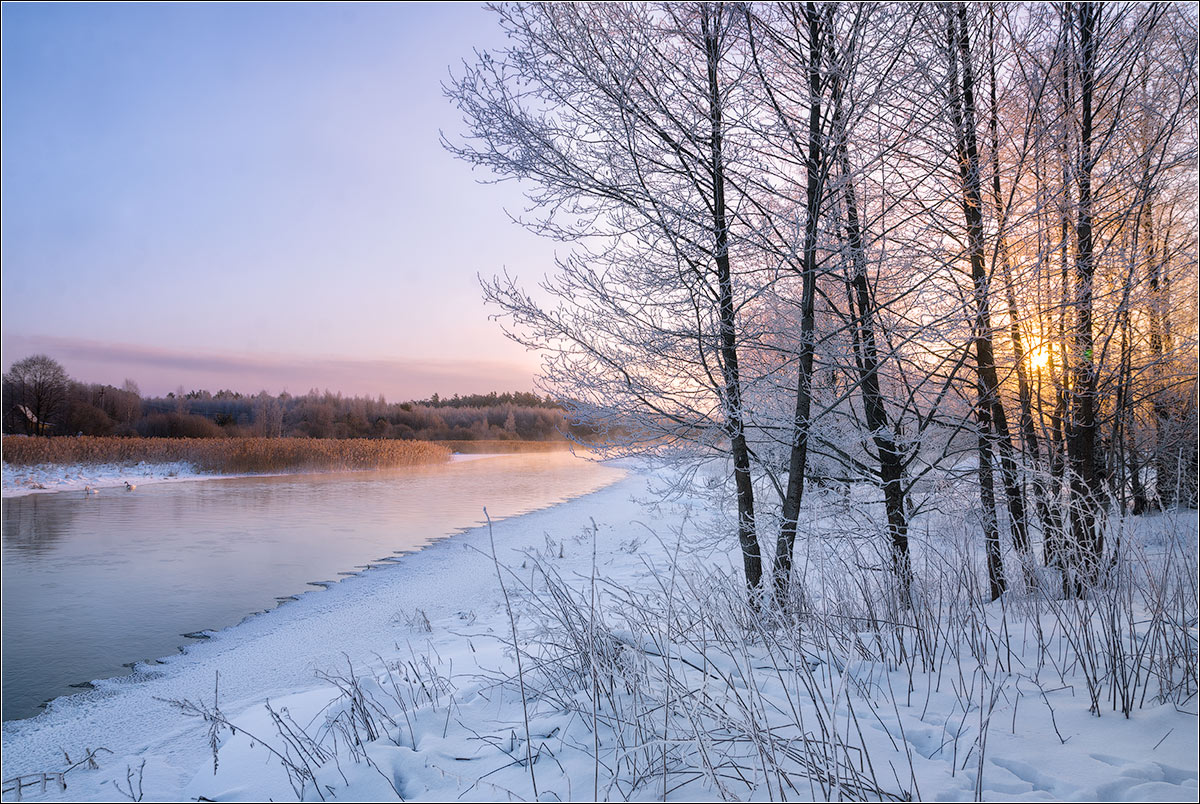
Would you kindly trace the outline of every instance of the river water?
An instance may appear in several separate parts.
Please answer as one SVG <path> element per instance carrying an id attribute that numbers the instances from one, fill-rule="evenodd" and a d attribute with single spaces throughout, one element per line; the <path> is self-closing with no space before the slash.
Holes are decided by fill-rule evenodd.
<path id="1" fill-rule="evenodd" d="M 314 582 L 332 581 L 381 560 L 397 559 L 433 541 L 482 523 L 485 505 L 493 520 L 525 513 L 603 488 L 623 476 L 622 470 L 580 459 L 566 451 L 486 457 L 443 464 L 382 471 L 244 478 L 142 486 L 132 493 L 112 488 L 94 496 L 70 492 L 6 499 L 3 509 L 3 719 L 33 717 L 45 700 L 74 691 L 71 685 L 128 672 L 125 665 L 174 653 L 187 634 L 234 625 L 247 615 L 277 606 L 283 597 L 315 590 Z"/>

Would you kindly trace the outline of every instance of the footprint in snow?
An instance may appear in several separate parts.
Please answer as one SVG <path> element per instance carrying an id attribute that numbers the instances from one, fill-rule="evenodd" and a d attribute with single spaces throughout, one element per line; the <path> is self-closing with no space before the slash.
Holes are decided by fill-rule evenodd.
<path id="1" fill-rule="evenodd" d="M 1197 771 L 1177 768 L 1157 762 L 1126 768 L 1115 781 L 1102 785 L 1096 789 L 1096 800 L 1103 801 L 1196 801 Z"/>
<path id="2" fill-rule="evenodd" d="M 1048 776 L 1029 763 L 1018 759 L 1002 757 L 989 758 L 992 764 L 1007 771 L 1036 791 L 1043 791 L 1057 796 L 1057 790 L 1058 780 Z M 992 787 L 985 782 L 986 786 Z"/>

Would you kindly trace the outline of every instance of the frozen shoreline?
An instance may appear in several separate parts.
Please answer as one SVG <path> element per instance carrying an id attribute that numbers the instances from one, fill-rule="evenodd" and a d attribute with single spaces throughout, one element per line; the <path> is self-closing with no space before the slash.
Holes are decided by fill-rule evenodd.
<path id="1" fill-rule="evenodd" d="M 411 625 L 416 621 L 460 621 L 468 611 L 492 616 L 499 595 L 486 529 L 478 528 L 442 539 L 392 565 L 359 573 L 324 589 L 317 589 L 271 611 L 257 614 L 159 660 L 158 664 L 137 664 L 132 675 L 94 681 L 95 689 L 57 699 L 38 717 L 3 723 L 3 778 L 61 769 L 64 749 L 73 757 L 101 745 L 122 761 L 102 762 L 102 771 L 72 771 L 69 792 L 49 800 L 120 798 L 111 784 L 128 756 L 151 756 L 146 773 L 147 798 L 178 798 L 191 775 L 202 774 L 208 752 L 205 724 L 181 716 L 167 700 L 212 700 L 215 678 L 220 674 L 220 707 L 234 713 L 266 700 L 326 687 L 314 674 L 335 669 L 349 658 L 358 666 L 373 663 L 380 650 L 425 634 Z M 604 489 L 546 509 L 495 523 L 494 533 L 501 560 L 517 560 L 529 534 L 569 527 L 574 532 L 616 510 L 630 510 L 629 494 L 641 484 L 635 477 L 628 477 Z"/>
<path id="2" fill-rule="evenodd" d="M 316 733 L 348 706 L 326 676 L 374 677 L 390 668 L 403 675 L 400 683 L 446 683 L 438 703 L 415 706 L 371 744 L 372 761 L 326 762 L 315 780 L 343 799 L 478 799 L 529 798 L 529 774 L 520 766 L 523 698 L 501 680 L 513 672 L 508 597 L 522 638 L 562 641 L 562 634 L 541 625 L 535 567 L 551 571 L 585 601 L 594 561 L 596 577 L 648 595 L 664 586 L 671 557 L 697 525 L 713 516 L 703 500 L 684 497 L 668 508 L 648 509 L 633 498 L 645 492 L 646 475 L 634 473 L 606 488 L 558 505 L 447 538 L 384 568 L 369 570 L 214 634 L 157 663 L 138 665 L 133 676 L 99 681 L 95 690 L 55 701 L 43 715 L 3 726 L 3 777 L 64 769 L 63 750 L 75 761 L 101 746 L 100 769 L 70 771 L 67 792 L 52 789 L 39 800 L 120 800 L 128 769 L 139 770 L 147 800 L 276 800 L 294 798 L 288 775 L 262 748 L 279 739 L 271 710 Z M 924 800 L 972 800 L 977 771 L 985 800 L 1194 800 L 1197 792 L 1195 698 L 1181 712 L 1168 704 L 1135 709 L 1130 720 L 1104 709 L 1100 718 L 1088 711 L 1086 688 L 1078 680 L 1062 688 L 1047 675 L 1039 688 L 1018 654 L 1009 672 L 993 667 L 1000 690 L 985 759 L 964 759 L 982 715 L 955 710 L 955 684 L 918 674 L 916 694 L 902 693 L 912 677 L 865 656 L 846 654 L 828 682 L 854 691 L 855 706 L 864 707 L 861 693 L 895 688 L 897 698 L 860 723 L 880 761 L 910 763 Z M 550 706 L 533 715 L 530 727 L 555 757 L 537 765 L 538 781 L 564 799 L 593 797 L 590 722 Z M 724 570 L 737 579 L 738 558 L 725 542 L 688 541 L 679 573 Z M 219 707 L 240 733 L 221 732 L 219 770 L 214 772 L 207 722 L 183 715 L 171 700 Z M 1137 523 L 1157 545 L 1165 534 L 1196 526 L 1193 515 L 1147 517 Z M 1008 617 L 1019 647 L 1033 639 L 1018 598 L 1006 609 L 998 602 L 984 608 L 987 617 Z M 707 662 L 733 678 L 740 695 L 754 688 L 725 654 L 687 659 L 693 668 Z M 719 799 L 702 779 L 680 787 L 679 798 Z M 652 661 L 659 654 L 641 637 L 615 626 L 611 632 L 628 646 L 643 645 Z M 890 787 L 907 788 L 910 767 L 901 763 L 884 779 Z M 490 539 L 505 571 L 507 592 L 498 583 Z M 383 702 L 391 690 L 364 682 L 368 694 Z M 770 685 L 776 673 L 766 666 L 754 685 Z M 628 615 L 610 604 L 608 618 Z"/>
<path id="3" fill-rule="evenodd" d="M 94 489 L 123 489 L 126 482 L 142 485 L 251 477 L 277 476 L 291 473 L 251 474 L 216 474 L 199 472 L 189 462 L 158 463 L 141 463 L 135 465 L 110 464 L 44 464 L 33 466 L 13 466 L 3 463 L 1 495 L 3 499 L 48 493 L 82 491 L 89 486 Z M 466 454 L 454 453 L 449 460 L 456 462 L 484 459 L 495 456 L 490 454 Z"/>
<path id="4" fill-rule="evenodd" d="M 123 488 L 126 481 L 136 485 L 144 485 L 236 477 L 245 475 L 217 475 L 198 472 L 189 462 L 142 464 L 135 465 L 109 464 L 46 464 L 16 467 L 4 462 L 3 469 L 2 498 L 6 499 L 36 494 L 82 491 L 89 486 L 95 489 Z"/>

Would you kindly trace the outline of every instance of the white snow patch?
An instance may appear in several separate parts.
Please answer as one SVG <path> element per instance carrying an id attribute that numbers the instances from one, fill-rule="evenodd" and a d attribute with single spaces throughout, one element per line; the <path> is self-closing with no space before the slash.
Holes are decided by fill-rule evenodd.
<path id="1" fill-rule="evenodd" d="M 2 497 L 9 498 L 32 494 L 68 491 L 82 491 L 89 486 L 95 489 L 118 487 L 123 489 L 126 482 L 137 485 L 239 476 L 235 475 L 217 475 L 201 473 L 189 462 L 151 463 L 140 462 L 132 465 L 118 463 L 96 464 L 45 464 L 30 466 L 15 466 L 3 463 Z"/>

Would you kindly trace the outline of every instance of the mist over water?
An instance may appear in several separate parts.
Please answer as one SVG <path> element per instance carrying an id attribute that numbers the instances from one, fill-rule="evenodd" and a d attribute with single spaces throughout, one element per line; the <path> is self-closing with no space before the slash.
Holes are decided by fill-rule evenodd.
<path id="1" fill-rule="evenodd" d="M 71 685 L 128 672 L 122 665 L 172 654 L 185 640 L 181 634 L 231 626 L 252 613 L 275 607 L 279 598 L 315 590 L 311 582 L 336 581 L 341 575 L 482 523 L 485 505 L 493 520 L 529 512 L 602 488 L 623 476 L 622 470 L 580 459 L 566 452 L 496 456 L 446 464 L 367 472 L 233 479 L 139 487 L 134 494 L 110 488 L 95 496 L 71 492 L 6 499 L 3 512 L 3 719 L 35 716 L 44 700 L 72 692 Z"/>

